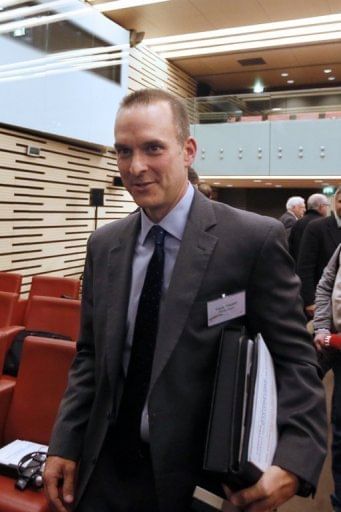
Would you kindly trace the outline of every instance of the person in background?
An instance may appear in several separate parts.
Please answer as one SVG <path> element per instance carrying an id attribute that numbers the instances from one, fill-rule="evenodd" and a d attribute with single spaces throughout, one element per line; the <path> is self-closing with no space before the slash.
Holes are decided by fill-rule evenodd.
<path id="1" fill-rule="evenodd" d="M 302 218 L 306 210 L 304 198 L 299 196 L 292 196 L 287 200 L 286 207 L 286 211 L 279 219 L 283 224 L 286 230 L 287 236 L 288 238 L 292 228 L 298 219 Z"/>
<path id="2" fill-rule="evenodd" d="M 189 167 L 188 170 L 188 179 L 191 184 L 196 188 L 198 188 L 198 187 L 200 180 L 198 175 L 196 171 L 191 167 Z"/>
<path id="3" fill-rule="evenodd" d="M 315 334 L 314 341 L 317 349 L 321 355 L 321 359 L 322 363 L 327 364 L 332 368 L 334 376 L 334 383 L 332 403 L 332 426 L 333 432 L 332 451 L 332 472 L 334 484 L 334 491 L 331 497 L 331 501 L 334 512 L 341 512 L 341 351 L 325 347 L 325 337 L 335 332 L 341 333 L 341 311 L 340 307 L 341 299 L 341 243 L 335 251 L 324 270 L 316 290 L 315 304 L 316 308 L 313 321 Z M 336 288 L 334 287 L 336 280 L 339 284 Z"/>
<path id="4" fill-rule="evenodd" d="M 198 190 L 206 196 L 207 198 L 212 199 L 213 195 L 212 187 L 208 184 L 206 183 L 200 182 L 198 186 Z"/>
<path id="5" fill-rule="evenodd" d="M 305 229 L 308 224 L 312 221 L 317 219 L 321 217 L 326 217 L 328 213 L 328 208 L 330 205 L 329 201 L 326 195 L 319 193 L 315 193 L 310 195 L 307 201 L 307 210 L 302 218 L 298 219 L 296 223 L 292 227 L 289 237 L 289 251 L 293 258 L 297 262 L 301 240 Z"/>
<path id="6" fill-rule="evenodd" d="M 72 505 L 75 512 L 190 512 L 194 488 L 198 485 L 223 496 L 220 479 L 203 471 L 203 460 L 219 344 L 223 330 L 231 321 L 245 325 L 251 336 L 261 331 L 273 358 L 278 386 L 278 444 L 273 462 L 256 484 L 231 495 L 231 502 L 244 510 L 271 511 L 296 493 L 307 496 L 314 492 L 326 452 L 326 418 L 324 392 L 317 370 L 316 355 L 306 328 L 299 295 L 299 282 L 287 251 L 284 227 L 277 220 L 237 209 L 208 199 L 188 183 L 188 167 L 192 165 L 196 152 L 196 140 L 190 135 L 189 120 L 184 104 L 166 91 L 155 89 L 138 90 L 124 98 L 118 111 L 115 126 L 115 145 L 119 170 L 124 184 L 140 208 L 139 212 L 103 226 L 90 236 L 85 267 L 82 303 L 82 321 L 76 356 L 70 372 L 68 384 L 51 437 L 44 476 L 46 492 L 50 502 L 58 512 L 65 512 Z M 208 319 L 212 307 L 214 322 Z M 236 293 L 240 300 L 235 310 Z"/>
<path id="7" fill-rule="evenodd" d="M 315 307 L 315 291 L 324 269 L 336 248 L 341 242 L 341 186 L 336 191 L 332 203 L 332 215 L 315 220 L 309 223 L 304 231 L 300 246 L 297 264 L 297 272 L 302 282 L 301 293 L 303 299 L 306 315 L 308 319 L 313 318 Z"/>

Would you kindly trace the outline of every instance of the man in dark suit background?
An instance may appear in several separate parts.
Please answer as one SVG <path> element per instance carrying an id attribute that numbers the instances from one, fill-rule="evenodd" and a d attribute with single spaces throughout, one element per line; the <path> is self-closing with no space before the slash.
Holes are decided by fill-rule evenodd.
<path id="1" fill-rule="evenodd" d="M 297 220 L 294 224 L 291 230 L 289 237 L 289 252 L 297 263 L 299 249 L 304 231 L 307 225 L 312 221 L 320 218 L 321 217 L 326 217 L 328 213 L 329 201 L 327 197 L 323 194 L 319 193 L 315 193 L 308 197 L 307 202 L 307 210 L 302 218 Z"/>
<path id="2" fill-rule="evenodd" d="M 304 303 L 305 311 L 308 318 L 312 318 L 314 313 L 315 291 L 324 269 L 336 248 L 341 242 L 341 187 L 339 187 L 334 194 L 333 203 L 333 211 L 330 216 L 310 222 L 306 228 L 303 235 L 300 247 L 297 264 L 297 272 L 302 282 L 302 288 L 301 293 Z"/>
<path id="3" fill-rule="evenodd" d="M 190 135 L 188 117 L 183 104 L 163 90 L 142 90 L 125 98 L 117 114 L 115 134 L 118 165 L 123 182 L 141 209 L 126 218 L 101 227 L 89 239 L 83 286 L 81 333 L 67 388 L 52 435 L 45 472 L 46 494 L 57 511 L 64 512 L 72 505 L 77 512 L 189 512 L 194 487 L 199 484 L 215 492 L 222 492 L 219 480 L 202 473 L 202 463 L 218 347 L 222 331 L 229 321 L 220 310 L 222 302 L 233 315 L 233 303 L 237 294 L 245 315 L 238 320 L 245 324 L 252 336 L 261 331 L 273 357 L 278 385 L 278 418 L 279 440 L 273 463 L 256 485 L 232 495 L 231 501 L 244 509 L 269 512 L 297 493 L 308 496 L 315 488 L 326 450 L 326 425 L 324 395 L 317 371 L 316 356 L 304 324 L 304 317 L 299 297 L 299 283 L 286 248 L 285 231 L 279 221 L 235 209 L 207 199 L 188 183 L 187 168 L 192 165 L 196 151 L 196 142 Z M 146 300 L 154 304 L 155 293 L 143 294 L 155 253 L 161 251 L 165 251 L 160 308 L 156 318 L 158 326 L 147 395 L 142 413 L 138 419 L 138 443 L 132 447 L 125 441 L 136 428 L 135 424 L 122 429 L 122 410 L 128 409 L 126 397 L 134 376 L 131 371 L 139 343 L 136 331 L 141 332 L 140 307 Z M 213 324 L 208 321 L 208 306 L 215 308 L 221 321 Z M 156 229 L 163 238 L 154 244 L 148 234 Z M 149 325 L 156 325 L 150 318 L 145 320 L 148 337 Z M 147 338 L 144 351 L 149 351 Z M 134 410 L 134 399 L 129 406 Z"/>
<path id="4" fill-rule="evenodd" d="M 302 218 L 306 210 L 304 197 L 298 196 L 292 196 L 287 200 L 286 205 L 286 211 L 279 219 L 283 224 L 286 230 L 287 236 L 289 237 L 292 227 L 296 224 L 297 220 Z"/>

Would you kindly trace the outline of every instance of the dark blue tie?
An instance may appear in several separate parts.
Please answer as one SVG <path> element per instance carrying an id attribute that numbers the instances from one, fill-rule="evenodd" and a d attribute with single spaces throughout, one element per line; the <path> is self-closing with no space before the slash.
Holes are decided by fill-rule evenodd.
<path id="1" fill-rule="evenodd" d="M 159 226 L 155 225 L 151 229 L 148 236 L 154 240 L 154 251 L 148 266 L 138 306 L 136 318 L 130 359 L 122 398 L 119 409 L 115 431 L 115 440 L 125 452 L 126 462 L 135 456 L 141 443 L 140 438 L 140 426 L 142 413 L 149 387 L 158 325 L 159 309 L 162 290 L 164 259 L 164 240 L 166 232 Z"/>

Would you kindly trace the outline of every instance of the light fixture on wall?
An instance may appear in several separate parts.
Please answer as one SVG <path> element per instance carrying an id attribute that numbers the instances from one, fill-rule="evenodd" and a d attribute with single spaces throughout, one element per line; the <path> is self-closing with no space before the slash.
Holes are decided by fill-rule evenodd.
<path id="1" fill-rule="evenodd" d="M 145 34 L 145 32 L 137 32 L 136 30 L 132 29 L 130 31 L 130 37 L 129 39 L 130 47 L 133 48 L 135 47 L 143 41 Z"/>

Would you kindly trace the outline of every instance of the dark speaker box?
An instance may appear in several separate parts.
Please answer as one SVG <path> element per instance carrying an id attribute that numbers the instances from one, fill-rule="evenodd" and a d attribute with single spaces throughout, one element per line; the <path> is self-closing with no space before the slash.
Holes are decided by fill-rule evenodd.
<path id="1" fill-rule="evenodd" d="M 113 179 L 113 185 L 118 187 L 122 187 L 124 186 L 121 178 L 122 177 L 116 176 Z"/>
<path id="2" fill-rule="evenodd" d="M 104 204 L 104 189 L 100 188 L 93 188 L 91 189 L 90 190 L 90 206 L 96 206 L 94 207 L 103 206 Z"/>

